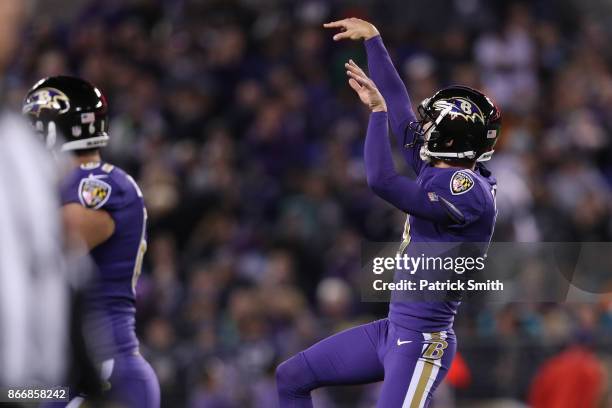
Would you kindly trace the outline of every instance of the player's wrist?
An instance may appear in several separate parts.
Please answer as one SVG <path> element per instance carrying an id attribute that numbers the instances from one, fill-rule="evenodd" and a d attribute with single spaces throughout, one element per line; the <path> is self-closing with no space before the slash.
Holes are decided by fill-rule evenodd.
<path id="1" fill-rule="evenodd" d="M 387 108 L 386 105 L 378 105 L 371 108 L 372 113 L 381 112 L 385 113 L 387 112 Z"/>
<path id="2" fill-rule="evenodd" d="M 380 35 L 379 31 L 378 30 L 373 24 L 369 23 L 366 25 L 368 26 L 366 32 L 365 39 L 366 41 L 370 39 L 379 35 Z"/>
<path id="3" fill-rule="evenodd" d="M 364 41 L 368 41 L 376 37 L 380 37 L 380 32 L 379 34 L 378 30 L 374 29 L 374 30 L 367 33 L 364 37 Z"/>

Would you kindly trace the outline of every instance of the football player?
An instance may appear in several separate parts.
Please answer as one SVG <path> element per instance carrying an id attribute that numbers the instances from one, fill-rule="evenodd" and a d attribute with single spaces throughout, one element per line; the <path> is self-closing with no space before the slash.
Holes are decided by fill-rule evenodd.
<path id="1" fill-rule="evenodd" d="M 411 256 L 421 255 L 412 248 L 420 243 L 482 243 L 487 244 L 492 237 L 496 214 L 495 199 L 495 180 L 480 162 L 490 159 L 500 130 L 501 114 L 493 102 L 479 91 L 465 86 L 452 86 L 442 89 L 419 105 L 419 121 L 413 112 L 407 91 L 393 65 L 376 27 L 366 21 L 352 18 L 326 24 L 325 27 L 342 29 L 333 39 L 365 40 L 370 78 L 352 60 L 345 64 L 350 86 L 371 111 L 365 144 L 364 158 L 368 184 L 373 192 L 407 214 L 401 253 Z M 281 364 L 277 369 L 277 387 L 282 408 L 312 407 L 310 391 L 321 386 L 367 383 L 384 380 L 377 406 L 381 408 L 420 408 L 429 406 L 434 391 L 448 371 L 456 349 L 453 321 L 460 301 L 445 298 L 431 302 L 405 301 L 392 297 L 388 318 L 350 329 L 323 340 Z M 404 158 L 417 174 L 416 181 L 399 175 L 394 168 L 388 134 L 388 122 L 404 150 Z"/>
<path id="2" fill-rule="evenodd" d="M 86 340 L 93 358 L 100 365 L 100 376 L 104 382 L 108 399 L 126 407 L 143 408 L 159 407 L 160 401 L 159 383 L 153 369 L 139 353 L 139 345 L 135 332 L 135 287 L 139 276 L 146 247 L 146 227 L 147 215 L 141 191 L 132 177 L 119 168 L 103 161 L 99 150 L 108 143 L 108 108 L 106 99 L 97 87 L 79 78 L 64 76 L 57 76 L 39 80 L 28 93 L 23 104 L 23 112 L 37 131 L 43 135 L 49 148 L 61 142 L 61 150 L 72 153 L 74 168 L 62 182 L 61 195 L 63 216 L 71 231 L 77 231 L 97 267 L 97 273 L 86 293 Z M 82 394 L 70 402 L 70 407 L 76 407 L 87 399 Z"/>

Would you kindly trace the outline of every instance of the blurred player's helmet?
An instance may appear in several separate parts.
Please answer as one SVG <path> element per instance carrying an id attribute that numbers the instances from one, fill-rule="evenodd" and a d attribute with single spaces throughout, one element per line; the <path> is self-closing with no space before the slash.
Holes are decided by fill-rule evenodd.
<path id="1" fill-rule="evenodd" d="M 414 139 L 406 146 L 412 146 L 418 142 L 422 142 L 421 155 L 423 160 L 430 160 L 434 158 L 444 160 L 452 160 L 463 159 L 481 161 L 487 161 L 492 157 L 493 149 L 498 138 L 501 126 L 501 112 L 497 107 L 488 97 L 478 90 L 465 86 L 454 85 L 443 89 L 423 101 L 417 109 L 421 120 L 411 123 L 411 127 L 414 131 Z"/>
<path id="2" fill-rule="evenodd" d="M 50 148 L 54 146 L 59 135 L 63 138 L 62 151 L 92 149 L 107 145 L 109 138 L 107 133 L 108 127 L 108 107 L 104 95 L 92 84 L 79 78 L 66 76 L 56 76 L 43 79 L 36 83 L 28 93 L 23 103 L 22 112 L 31 122 L 35 129 L 45 137 L 46 144 Z"/>

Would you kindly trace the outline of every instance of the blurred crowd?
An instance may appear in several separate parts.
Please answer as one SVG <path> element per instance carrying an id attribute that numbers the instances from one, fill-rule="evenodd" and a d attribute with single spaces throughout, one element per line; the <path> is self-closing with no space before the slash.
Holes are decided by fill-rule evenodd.
<path id="1" fill-rule="evenodd" d="M 350 16 L 368 19 L 378 26 L 415 104 L 445 84 L 462 83 L 486 90 L 502 108 L 504 116 L 502 139 L 489 166 L 499 180 L 496 241 L 611 241 L 612 145 L 612 10 L 607 2 L 541 1 L 429 1 L 108 0 L 82 2 L 64 22 L 36 12 L 21 42 L 16 60 L 4 80 L 4 91 L 10 103 L 18 107 L 27 88 L 42 76 L 71 73 L 92 81 L 106 93 L 112 110 L 111 145 L 103 152 L 106 159 L 132 173 L 142 188 L 149 213 L 149 248 L 138 290 L 138 325 L 142 352 L 152 363 L 161 381 L 163 406 L 199 408 L 276 407 L 274 368 L 284 359 L 321 338 L 349 326 L 385 316 L 386 304 L 360 303 L 359 278 L 362 241 L 400 241 L 405 215 L 375 197 L 366 187 L 362 156 L 367 114 L 346 84 L 343 63 L 350 57 L 365 67 L 365 53 L 361 43 L 334 43 L 322 22 Z M 511 304 L 463 305 L 456 323 L 460 350 L 471 370 L 472 385 L 456 392 L 457 401 L 494 398 L 527 399 L 530 383 L 541 362 L 575 342 L 591 347 L 603 358 L 609 356 L 612 323 L 611 301 L 585 304 Z M 370 407 L 376 396 L 375 386 L 316 391 L 317 407 Z"/>

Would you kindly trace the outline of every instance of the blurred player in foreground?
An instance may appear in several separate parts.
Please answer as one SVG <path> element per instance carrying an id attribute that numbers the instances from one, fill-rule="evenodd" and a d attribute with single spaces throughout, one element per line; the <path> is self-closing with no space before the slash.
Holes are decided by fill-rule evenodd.
<path id="1" fill-rule="evenodd" d="M 75 77 L 59 76 L 40 80 L 28 93 L 23 104 L 23 112 L 38 132 L 42 133 L 49 148 L 63 139 L 61 150 L 73 152 L 74 170 L 63 180 L 61 190 L 62 212 L 69 231 L 75 231 L 86 246 L 97 268 L 97 273 L 85 297 L 86 307 L 85 337 L 93 359 L 100 365 L 100 376 L 104 382 L 109 400 L 131 408 L 156 408 L 160 404 L 159 385 L 153 370 L 139 353 L 135 329 L 135 288 L 146 249 L 146 211 L 141 191 L 132 178 L 122 170 L 101 160 L 99 149 L 109 143 L 108 128 L 107 103 L 101 92 L 88 82 Z M 70 402 L 70 407 L 77 407 L 87 399 L 82 394 Z"/>
<path id="2" fill-rule="evenodd" d="M 24 23 L 29 16 L 31 4 L 21 0 L 1 0 L 0 5 L 0 144 L 0 284 L 0 386 L 22 386 L 34 384 L 38 381 L 52 383 L 64 378 L 67 370 L 67 338 L 68 328 L 66 316 L 69 308 L 68 292 L 64 284 L 65 280 L 61 241 L 61 227 L 57 209 L 59 205 L 55 190 L 56 180 L 55 166 L 51 159 L 22 118 L 5 108 L 3 91 L 10 63 L 21 40 L 20 34 Z"/>
<path id="3" fill-rule="evenodd" d="M 462 86 L 452 86 L 441 90 L 419 105 L 420 121 L 415 117 L 407 91 L 392 63 L 377 29 L 367 21 L 351 18 L 326 24 L 325 27 L 342 29 L 333 39 L 365 40 L 371 79 L 351 60 L 346 66 L 349 83 L 364 104 L 372 111 L 366 137 L 364 158 L 368 184 L 377 195 L 408 214 L 400 252 L 418 257 L 411 243 L 488 243 L 492 237 L 496 214 L 495 199 L 495 179 L 479 162 L 491 158 L 501 123 L 500 111 L 486 96 L 474 89 Z M 392 298 L 388 318 L 350 329 L 323 340 L 281 364 L 277 370 L 277 384 L 281 408 L 312 407 L 310 391 L 322 386 L 369 383 L 384 380 L 377 406 L 381 408 L 420 408 L 429 406 L 433 393 L 448 371 L 456 350 L 456 340 L 453 330 L 453 321 L 460 302 L 446 299 L 434 302 L 405 302 Z M 400 176 L 394 168 L 388 135 L 388 121 L 401 146 L 407 147 L 402 155 L 417 174 L 416 181 Z"/>

